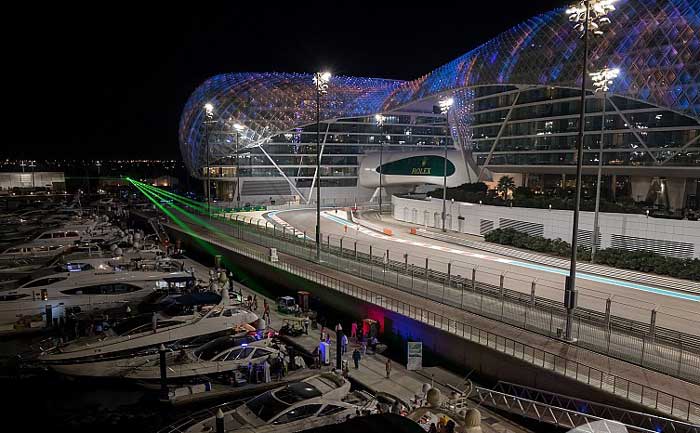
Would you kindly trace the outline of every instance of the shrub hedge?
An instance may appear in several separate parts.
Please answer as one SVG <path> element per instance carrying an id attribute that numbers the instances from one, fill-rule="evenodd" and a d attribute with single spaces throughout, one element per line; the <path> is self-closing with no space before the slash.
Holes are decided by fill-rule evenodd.
<path id="1" fill-rule="evenodd" d="M 700 281 L 700 259 L 682 259 L 664 256 L 650 251 L 630 251 L 619 249 L 610 248 L 596 251 L 596 263 L 613 267 L 657 274 L 695 281 Z M 489 232 L 485 236 L 486 241 L 544 253 L 548 253 L 563 257 L 569 257 L 571 252 L 570 244 L 560 239 L 549 239 L 539 236 L 532 236 L 510 228 L 502 229 L 498 228 Z M 583 247 L 578 247 L 578 258 L 583 261 L 590 261 L 590 249 Z"/>

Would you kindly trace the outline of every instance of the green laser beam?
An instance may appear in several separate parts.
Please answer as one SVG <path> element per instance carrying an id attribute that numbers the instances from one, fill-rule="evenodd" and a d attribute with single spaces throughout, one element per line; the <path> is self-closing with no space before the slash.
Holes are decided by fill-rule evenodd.
<path id="1" fill-rule="evenodd" d="M 128 180 L 161 210 L 201 246 L 207 252 L 213 255 L 219 255 L 219 251 L 213 247 L 210 243 L 200 239 L 192 228 L 186 223 L 181 220 L 157 200 L 157 197 L 164 198 L 156 193 L 148 191 L 132 179 Z M 221 235 L 229 240 L 234 239 L 224 232 L 209 224 L 205 221 L 190 213 L 176 205 L 170 204 L 173 208 L 189 219 L 203 226 L 208 230 Z M 229 261 L 226 257 L 222 255 L 222 261 L 227 268 L 239 268 L 235 264 Z"/>
<path id="2" fill-rule="evenodd" d="M 174 193 L 138 181 L 133 180 L 131 181 L 139 184 L 143 187 L 148 189 L 152 191 L 157 191 L 168 196 L 178 200 L 185 204 L 203 209 L 207 208 L 206 204 Z"/>

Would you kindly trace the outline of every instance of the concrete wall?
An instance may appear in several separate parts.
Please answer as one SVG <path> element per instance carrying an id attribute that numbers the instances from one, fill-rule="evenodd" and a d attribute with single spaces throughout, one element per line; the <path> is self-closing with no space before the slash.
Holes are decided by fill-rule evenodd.
<path id="1" fill-rule="evenodd" d="M 52 188 L 57 184 L 64 185 L 65 181 L 64 172 L 34 172 L 28 171 L 26 172 L 10 172 L 0 173 L 0 189 L 5 190 L 11 189 L 16 187 L 21 188 L 44 187 Z"/>
<path id="2" fill-rule="evenodd" d="M 599 221 L 601 235 L 600 242 L 601 248 L 617 247 L 632 250 L 650 250 L 670 256 L 700 258 L 700 221 L 661 219 L 632 214 L 600 213 Z M 558 238 L 571 242 L 573 211 L 491 206 L 458 202 L 447 202 L 446 227 L 450 230 L 471 234 L 482 235 L 489 230 L 509 226 L 521 231 L 554 239 Z M 405 199 L 394 196 L 392 200 L 394 217 L 398 220 L 413 223 L 421 226 L 440 227 L 441 222 L 442 200 L 435 198 L 424 200 Z M 590 245 L 592 237 L 594 212 L 580 212 L 579 242 L 584 245 Z"/>

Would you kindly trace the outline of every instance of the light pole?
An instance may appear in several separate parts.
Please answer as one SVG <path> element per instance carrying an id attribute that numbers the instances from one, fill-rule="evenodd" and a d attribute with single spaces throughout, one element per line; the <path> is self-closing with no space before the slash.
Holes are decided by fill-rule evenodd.
<path id="1" fill-rule="evenodd" d="M 239 153 L 239 135 L 246 127 L 240 124 L 236 123 L 233 125 L 236 132 L 235 150 L 236 158 L 236 208 L 240 208 L 240 176 Z"/>
<path id="2" fill-rule="evenodd" d="M 35 160 L 31 160 L 29 164 L 29 166 L 32 170 L 32 187 L 33 189 L 36 188 L 35 183 L 35 172 L 36 162 Z"/>
<path id="3" fill-rule="evenodd" d="M 578 240 L 578 231 L 582 182 L 582 172 L 585 119 L 586 80 L 588 73 L 588 38 L 589 32 L 599 35 L 603 33 L 600 27 L 611 22 L 606 14 L 614 9 L 613 0 L 582 0 L 579 5 L 569 8 L 566 12 L 569 16 L 569 20 L 575 24 L 574 29 L 580 33 L 583 40 L 583 50 L 581 84 L 580 107 L 578 138 L 576 152 L 576 188 L 572 229 L 570 273 L 566 281 L 564 299 L 564 303 L 566 310 L 566 318 L 564 338 L 567 341 L 574 341 L 572 336 L 573 316 L 577 302 L 577 293 L 575 288 Z"/>
<path id="4" fill-rule="evenodd" d="M 594 263 L 598 240 L 600 235 L 599 222 L 599 215 L 600 197 L 602 173 L 604 141 L 605 120 L 605 116 L 607 93 L 609 89 L 608 85 L 613 83 L 613 81 L 619 74 L 619 68 L 610 69 L 606 67 L 599 71 L 590 74 L 596 93 L 601 92 L 602 96 L 602 105 L 601 128 L 598 162 L 598 167 L 596 189 L 596 195 L 594 219 L 593 236 L 591 248 L 591 262 Z"/>
<path id="5" fill-rule="evenodd" d="M 99 213 L 100 195 L 99 190 L 100 192 L 100 175 L 101 163 L 98 159 L 95 163 L 97 171 L 97 198 L 98 196 L 96 210 L 98 218 L 99 217 Z"/>
<path id="6" fill-rule="evenodd" d="M 380 129 L 380 149 L 379 172 L 379 215 L 381 220 L 382 206 L 382 202 L 383 176 L 382 172 L 383 158 L 383 127 L 386 117 L 381 114 L 375 114 L 375 120 L 377 125 Z"/>
<path id="7" fill-rule="evenodd" d="M 447 134 L 445 138 L 444 153 L 443 180 L 443 189 L 442 212 L 442 231 L 446 233 L 445 221 L 446 223 L 446 203 L 447 173 L 448 149 Z M 439 101 L 438 102 L 441 114 L 445 115 L 446 126 L 448 135 L 449 135 L 449 110 L 454 103 L 454 99 L 450 97 Z"/>
<path id="8" fill-rule="evenodd" d="M 313 78 L 316 94 L 316 152 L 317 156 L 316 179 L 316 205 L 317 209 L 316 222 L 316 259 L 320 262 L 321 235 L 320 212 L 321 202 L 321 157 L 320 134 L 320 108 L 321 96 L 328 92 L 328 86 L 331 76 L 331 72 L 316 72 Z"/>
<path id="9" fill-rule="evenodd" d="M 210 154 L 209 131 L 209 124 L 213 119 L 213 111 L 214 109 L 212 103 L 208 103 L 204 105 L 205 118 L 204 123 L 205 135 L 206 157 L 206 183 L 207 205 L 207 212 L 210 219 L 211 217 L 211 200 L 210 177 L 211 173 L 210 168 Z"/>

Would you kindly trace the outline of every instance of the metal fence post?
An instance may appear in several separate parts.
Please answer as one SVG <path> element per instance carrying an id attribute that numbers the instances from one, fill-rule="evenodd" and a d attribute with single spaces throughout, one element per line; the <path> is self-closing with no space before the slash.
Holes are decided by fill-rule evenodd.
<path id="1" fill-rule="evenodd" d="M 446 287 L 450 287 L 451 285 L 451 262 L 448 262 L 447 267 L 447 279 L 446 283 L 443 283 L 443 302 L 446 302 Z"/>
<path id="2" fill-rule="evenodd" d="M 534 307 L 536 303 L 536 294 L 535 296 L 536 290 L 536 280 L 533 280 L 531 284 L 530 302 L 531 306 L 533 306 Z"/>
<path id="3" fill-rule="evenodd" d="M 426 294 L 427 294 L 429 287 L 429 280 L 428 276 L 429 268 L 429 260 L 426 256 L 425 263 L 425 272 L 426 290 Z"/>
<path id="4" fill-rule="evenodd" d="M 649 337 L 652 342 L 655 340 L 655 336 L 656 320 L 657 313 L 656 309 L 652 309 L 651 314 L 650 324 L 649 331 Z"/>

